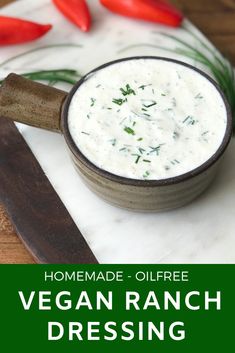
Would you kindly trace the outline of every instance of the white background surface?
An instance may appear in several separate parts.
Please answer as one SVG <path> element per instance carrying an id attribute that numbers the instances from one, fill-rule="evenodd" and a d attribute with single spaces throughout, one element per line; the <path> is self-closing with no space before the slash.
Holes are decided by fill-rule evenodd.
<path id="1" fill-rule="evenodd" d="M 157 214 L 144 214 L 131 212 L 108 205 L 86 188 L 75 171 L 67 153 L 65 143 L 62 136 L 52 133 L 29 127 L 18 125 L 21 132 L 35 154 L 48 177 L 97 257 L 101 263 L 235 263 L 235 144 L 233 140 L 226 155 L 219 175 L 209 190 L 202 196 L 191 204 L 178 210 Z M 55 27 L 49 34 L 36 42 L 21 46 L 6 47 L 0 49 L 0 62 L 14 55 L 36 47 L 57 43 L 72 43 L 81 44 L 82 48 L 60 48 L 41 51 L 14 61 L 8 65 L 0 68 L 1 78 L 10 72 L 18 73 L 44 69 L 74 68 L 83 74 L 97 66 L 106 62 L 120 57 L 138 55 L 157 55 L 179 57 L 154 48 L 141 47 L 119 54 L 119 50 L 128 45 L 143 43 L 170 46 L 172 42 L 166 43 L 165 39 L 157 33 L 169 30 L 162 26 L 127 19 L 111 14 L 99 5 L 98 1 L 90 0 L 94 22 L 92 31 L 88 34 L 82 33 L 59 13 L 50 0 L 23 0 L 1 10 L 0 13 L 12 16 L 22 17 L 44 23 L 52 23 Z M 184 30 L 173 30 L 173 34 L 179 34 L 181 38 L 188 37 Z M 68 90 L 69 86 L 62 87 Z"/>

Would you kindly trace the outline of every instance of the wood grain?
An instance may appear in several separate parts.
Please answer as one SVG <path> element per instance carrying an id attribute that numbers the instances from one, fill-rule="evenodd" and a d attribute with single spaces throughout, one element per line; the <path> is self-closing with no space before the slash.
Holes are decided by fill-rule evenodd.
<path id="1" fill-rule="evenodd" d="M 13 227 L 10 222 L 4 209 L 0 203 L 0 264 L 6 263 L 17 264 L 23 263 L 26 264 L 35 263 L 35 262 L 30 253 L 26 250 L 24 246 L 19 239 Z M 9 4 L 15 0 L 0 0 L 0 7 Z"/>
<path id="2" fill-rule="evenodd" d="M 68 264 L 95 264 L 97 261 L 83 236 L 44 173 L 37 160 L 12 121 L 4 118 L 0 110 L 0 200 L 4 204 L 12 222 L 16 226 L 17 234 L 33 255 L 37 262 L 48 264 L 54 263 L 55 264 L 63 263 Z M 0 97 L 0 105 L 2 105 L 2 91 Z M 8 82 L 0 90 L 7 88 Z"/>
<path id="3" fill-rule="evenodd" d="M 226 54 L 235 65 L 235 0 L 172 0 L 177 6 L 181 8 L 186 16 L 197 26 L 202 30 L 205 34 L 222 52 Z M 2 206 L 0 204 L 0 263 L 32 263 L 34 262 L 32 258 L 21 243 L 16 235 Z M 0 0 L 0 7 L 7 4 L 15 0 Z"/>

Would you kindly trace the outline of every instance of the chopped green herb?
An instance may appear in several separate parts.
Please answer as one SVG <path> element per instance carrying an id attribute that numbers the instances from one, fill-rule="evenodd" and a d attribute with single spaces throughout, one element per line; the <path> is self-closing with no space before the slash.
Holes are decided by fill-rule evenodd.
<path id="1" fill-rule="evenodd" d="M 128 133 L 128 134 L 135 135 L 135 133 L 133 129 L 129 127 L 126 126 L 124 129 L 124 131 Z"/>
<path id="2" fill-rule="evenodd" d="M 91 98 L 91 105 L 89 106 L 93 107 L 96 101 L 96 99 L 95 98 Z"/>
<path id="3" fill-rule="evenodd" d="M 128 148 L 124 147 L 118 150 L 121 152 L 122 151 L 126 151 L 127 149 Z"/>
<path id="4" fill-rule="evenodd" d="M 112 108 L 110 107 L 108 107 L 107 110 L 112 110 Z"/>
<path id="5" fill-rule="evenodd" d="M 87 118 L 90 119 L 90 115 L 88 114 L 87 113 Z"/>
<path id="6" fill-rule="evenodd" d="M 150 150 L 151 149 L 149 153 L 148 152 L 148 156 L 149 154 L 153 154 L 154 152 L 158 157 L 161 147 L 161 145 L 160 145 L 156 147 L 153 147 L 149 146 Z"/>
<path id="7" fill-rule="evenodd" d="M 173 139 L 178 139 L 180 135 L 179 133 L 175 131 L 174 133 L 173 131 Z"/>
<path id="8" fill-rule="evenodd" d="M 178 78 L 181 79 L 181 76 L 178 71 L 176 71 Z"/>
<path id="9" fill-rule="evenodd" d="M 152 102 L 148 104 L 144 104 L 142 105 L 146 108 L 149 108 L 158 104 L 157 103 L 156 101 L 149 101 Z"/>
<path id="10" fill-rule="evenodd" d="M 197 122 L 196 121 L 192 116 L 187 116 L 185 120 L 184 119 L 183 123 L 187 123 L 187 125 L 193 125 Z"/>
<path id="11" fill-rule="evenodd" d="M 176 98 L 172 98 L 172 102 L 174 108 L 175 107 L 177 106 Z"/>
<path id="12" fill-rule="evenodd" d="M 136 124 L 135 120 L 132 125 L 133 125 L 133 128 Z"/>
<path id="13" fill-rule="evenodd" d="M 101 87 L 101 84 L 99 84 L 95 87 L 97 88 Z"/>
<path id="14" fill-rule="evenodd" d="M 132 155 L 137 157 L 135 161 L 135 162 L 137 165 L 139 161 L 141 157 L 141 156 L 136 154 L 132 154 Z"/>
<path id="15" fill-rule="evenodd" d="M 152 85 L 153 84 L 149 84 L 147 85 L 142 85 L 138 87 L 138 89 L 142 89 L 143 90 L 147 87 Z"/>
<path id="16" fill-rule="evenodd" d="M 167 95 L 163 93 L 160 95 L 165 97 Z"/>
<path id="17" fill-rule="evenodd" d="M 140 147 L 138 149 L 141 154 L 143 154 L 144 151 L 145 153 L 145 149 L 144 149 Z"/>
<path id="18" fill-rule="evenodd" d="M 143 162 L 150 163 L 152 162 L 149 160 L 144 159 Z"/>
<path id="19" fill-rule="evenodd" d="M 91 135 L 89 133 L 82 131 L 81 132 L 81 133 L 87 135 Z"/>
<path id="20" fill-rule="evenodd" d="M 143 174 L 143 178 L 147 178 L 150 174 L 150 173 L 151 172 L 147 171 Z"/>
<path id="21" fill-rule="evenodd" d="M 177 160 L 175 159 L 172 161 L 171 162 L 172 165 L 179 164 L 181 163 Z"/>
<path id="22" fill-rule="evenodd" d="M 113 99 L 112 102 L 120 106 L 128 100 L 124 99 L 120 98 L 121 99 Z"/>
<path id="23" fill-rule="evenodd" d="M 202 133 L 201 136 L 204 136 L 210 132 L 208 131 L 206 131 Z"/>
<path id="24" fill-rule="evenodd" d="M 141 138 L 138 138 L 137 141 L 142 141 L 143 140 L 142 136 Z"/>
<path id="25" fill-rule="evenodd" d="M 204 97 L 200 94 L 202 93 L 198 93 L 195 97 L 195 99 L 203 99 Z"/>
<path id="26" fill-rule="evenodd" d="M 116 139 L 111 139 L 110 141 L 113 147 L 114 145 L 115 147 L 117 140 Z"/>
<path id="27" fill-rule="evenodd" d="M 132 95 L 130 94 L 136 95 L 135 91 L 131 88 L 129 84 L 127 84 L 125 88 L 120 88 L 120 90 L 123 96 Z"/>

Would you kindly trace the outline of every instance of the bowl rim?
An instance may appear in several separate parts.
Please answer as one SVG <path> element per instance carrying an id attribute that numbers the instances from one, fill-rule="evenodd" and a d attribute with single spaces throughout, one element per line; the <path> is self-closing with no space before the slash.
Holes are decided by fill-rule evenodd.
<path id="1" fill-rule="evenodd" d="M 204 172 L 218 161 L 225 151 L 229 143 L 232 136 L 233 127 L 232 118 L 232 114 L 230 106 L 225 95 L 217 83 L 207 74 L 201 70 L 189 64 L 182 61 L 160 56 L 132 56 L 111 61 L 101 65 L 91 71 L 81 78 L 73 87 L 69 93 L 63 105 L 61 113 L 61 129 L 67 144 L 70 150 L 77 160 L 78 160 L 91 171 L 106 179 L 120 184 L 145 187 L 163 186 L 172 185 L 183 182 L 196 176 Z M 183 174 L 177 175 L 177 176 L 164 179 L 154 180 L 156 179 L 151 180 L 135 179 L 120 176 L 107 171 L 95 165 L 82 153 L 74 141 L 69 130 L 68 121 L 68 115 L 70 104 L 75 93 L 80 86 L 93 74 L 100 70 L 104 69 L 109 66 L 117 64 L 125 61 L 136 60 L 140 59 L 160 60 L 174 63 L 188 68 L 200 74 L 210 82 L 218 91 L 224 103 L 226 110 L 227 123 L 224 137 L 219 147 L 211 157 L 205 162 L 196 168 Z"/>

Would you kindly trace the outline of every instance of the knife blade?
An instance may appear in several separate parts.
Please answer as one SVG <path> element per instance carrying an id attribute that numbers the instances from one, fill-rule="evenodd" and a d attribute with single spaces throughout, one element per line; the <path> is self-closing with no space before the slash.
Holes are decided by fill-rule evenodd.
<path id="1" fill-rule="evenodd" d="M 4 118 L 0 118 L 0 201 L 4 206 L 8 214 L 11 221 L 14 225 L 17 233 L 25 245 L 33 255 L 37 262 L 47 264 L 94 264 L 98 262 L 83 236 L 75 224 L 72 218 L 57 194 L 53 188 L 32 152 L 19 132 L 13 122 L 9 121 Z"/>

